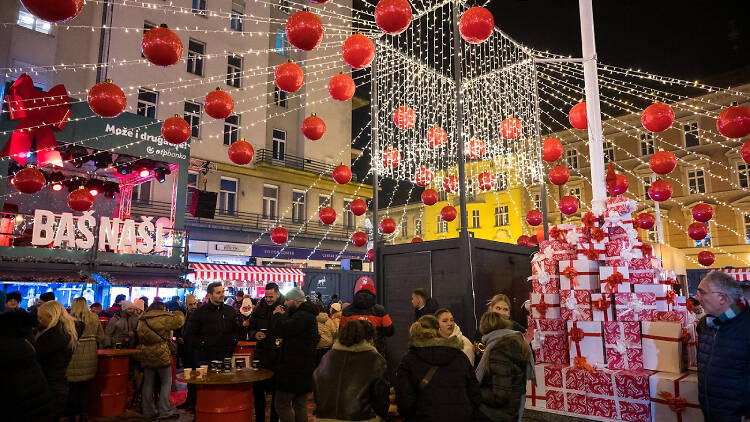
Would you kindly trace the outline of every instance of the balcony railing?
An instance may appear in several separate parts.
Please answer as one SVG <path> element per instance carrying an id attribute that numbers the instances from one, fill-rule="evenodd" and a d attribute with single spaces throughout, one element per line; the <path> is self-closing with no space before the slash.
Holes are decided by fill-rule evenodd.
<path id="1" fill-rule="evenodd" d="M 256 151 L 255 162 L 268 164 L 316 174 L 323 174 L 330 175 L 335 165 L 325 162 L 287 154 L 281 155 L 274 155 L 273 150 L 263 149 Z M 352 181 L 358 181 L 356 175 L 357 174 L 353 174 Z"/>

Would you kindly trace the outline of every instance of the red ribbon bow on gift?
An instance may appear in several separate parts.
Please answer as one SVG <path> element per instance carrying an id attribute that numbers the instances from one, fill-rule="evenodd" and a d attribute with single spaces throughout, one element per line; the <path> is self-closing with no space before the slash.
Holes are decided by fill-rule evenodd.
<path id="1" fill-rule="evenodd" d="M 561 275 L 563 275 L 570 279 L 571 288 L 573 289 L 579 285 L 577 278 L 578 272 L 571 266 L 567 266 L 561 273 Z"/>
<path id="2" fill-rule="evenodd" d="M 592 302 L 593 307 L 597 310 L 600 311 L 606 312 L 610 306 L 611 302 L 606 299 L 602 297 L 597 300 Z"/>
<path id="3" fill-rule="evenodd" d="M 533 306 L 541 316 L 541 319 L 546 319 L 546 315 L 548 307 L 551 305 L 546 303 L 544 298 L 545 294 L 540 294 L 541 298 L 539 303 L 534 305 Z"/>
<path id="4" fill-rule="evenodd" d="M 557 240 L 563 242 L 565 241 L 565 235 L 564 230 L 562 230 L 556 227 L 553 227 L 549 229 L 549 238 Z"/>
<path id="5" fill-rule="evenodd" d="M 616 271 L 604 280 L 604 282 L 606 285 L 606 293 L 615 293 L 617 290 L 617 285 L 621 283 L 625 280 L 622 274 Z"/>
<path id="6" fill-rule="evenodd" d="M 590 229 L 590 237 L 594 240 L 598 242 L 602 240 L 603 240 L 606 235 L 604 231 L 601 228 L 595 227 Z"/>
<path id="7" fill-rule="evenodd" d="M 585 333 L 582 328 L 574 327 L 570 329 L 569 334 L 570 340 L 573 342 L 578 342 L 583 340 L 585 336 Z"/>
<path id="8" fill-rule="evenodd" d="M 574 366 L 580 368 L 582 368 L 590 372 L 594 371 L 593 370 L 593 367 L 588 364 L 586 358 L 582 356 L 578 357 L 574 357 Z"/>
<path id="9" fill-rule="evenodd" d="M 687 406 L 687 402 L 684 398 L 680 397 L 676 397 L 671 393 L 664 391 L 660 391 L 658 394 L 666 403 L 669 407 L 670 410 L 676 413 L 681 413 L 685 410 Z"/>
<path id="10" fill-rule="evenodd" d="M 1 152 L 0 156 L 10 156 L 20 164 L 25 166 L 32 143 L 36 139 L 37 161 L 40 167 L 50 164 L 56 166 L 62 166 L 61 154 L 55 149 L 57 142 L 54 135 L 54 130 L 62 130 L 72 114 L 70 110 L 71 105 L 65 86 L 60 84 L 45 92 L 35 89 L 32 78 L 24 73 L 9 89 L 6 99 L 10 120 L 21 120 Z"/>
<path id="11" fill-rule="evenodd" d="M 592 212 L 588 212 L 583 215 L 581 220 L 585 228 L 594 228 L 595 224 L 599 222 L 599 220 Z"/>
<path id="12" fill-rule="evenodd" d="M 670 304 L 674 305 L 676 302 L 677 298 L 677 294 L 672 290 L 668 290 L 666 293 L 666 300 L 668 304 Z"/>

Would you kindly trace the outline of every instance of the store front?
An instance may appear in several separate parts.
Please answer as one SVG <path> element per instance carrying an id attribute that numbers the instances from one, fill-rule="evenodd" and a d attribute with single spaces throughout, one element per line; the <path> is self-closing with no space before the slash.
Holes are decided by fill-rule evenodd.
<path id="1" fill-rule="evenodd" d="M 262 297 L 265 293 L 265 285 L 272 282 L 278 284 L 282 293 L 296 287 L 303 287 L 305 275 L 303 271 L 297 268 L 283 268 L 201 263 L 191 263 L 190 267 L 194 272 L 188 276 L 188 280 L 194 283 L 195 293 L 199 299 L 205 296 L 206 286 L 213 282 L 222 282 L 225 288 L 231 288 L 231 293 L 240 290 L 254 298 Z"/>

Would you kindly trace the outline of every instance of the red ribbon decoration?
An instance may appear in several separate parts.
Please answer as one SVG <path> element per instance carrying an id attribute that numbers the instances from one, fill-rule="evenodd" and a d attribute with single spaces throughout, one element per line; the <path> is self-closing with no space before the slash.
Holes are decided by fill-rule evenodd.
<path id="1" fill-rule="evenodd" d="M 677 299 L 677 294 L 672 290 L 668 290 L 666 294 L 666 299 L 668 306 L 669 304 L 673 305 L 676 303 Z"/>
<path id="2" fill-rule="evenodd" d="M 17 127 L 0 153 L 0 157 L 10 156 L 23 166 L 27 164 L 27 156 L 30 151 L 33 141 L 36 140 L 37 162 L 40 167 L 47 165 L 62 166 L 62 159 L 60 153 L 56 150 L 57 144 L 54 134 L 54 130 L 62 130 L 72 114 L 70 110 L 71 104 L 65 87 L 61 84 L 55 86 L 47 92 L 39 91 L 34 87 L 32 78 L 25 73 L 12 84 L 6 97 L 10 120 L 20 120 Z"/>
<path id="3" fill-rule="evenodd" d="M 586 358 L 582 356 L 580 356 L 574 358 L 574 366 L 580 368 L 584 369 L 590 372 L 593 372 L 593 367 L 588 364 Z"/>
<path id="4" fill-rule="evenodd" d="M 674 380 L 674 394 L 664 391 L 660 391 L 657 393 L 660 398 L 651 398 L 651 401 L 656 403 L 668 405 L 669 409 L 676 414 L 677 422 L 682 422 L 682 418 L 681 413 L 687 408 L 691 408 L 700 409 L 700 405 L 691 403 L 688 403 L 686 399 L 680 397 L 679 382 L 690 374 L 686 374 Z"/>
<path id="5" fill-rule="evenodd" d="M 556 227 L 553 227 L 549 229 L 549 238 L 557 240 L 561 242 L 565 242 L 565 235 L 564 230 L 562 230 Z"/>
<path id="6" fill-rule="evenodd" d="M 606 234 L 601 228 L 595 227 L 591 228 L 590 235 L 590 237 L 594 240 L 598 242 L 603 240 L 606 235 Z"/>
<path id="7" fill-rule="evenodd" d="M 581 220 L 584 226 L 585 227 L 590 229 L 595 227 L 595 224 L 600 222 L 600 221 L 592 212 L 588 212 L 583 215 Z"/>
<path id="8" fill-rule="evenodd" d="M 605 279 L 604 282 L 606 285 L 605 289 L 607 293 L 616 293 L 618 289 L 617 288 L 618 284 L 623 283 L 625 280 L 622 274 L 618 272 L 615 266 L 614 273 Z"/>
<path id="9" fill-rule="evenodd" d="M 586 363 L 586 358 L 582 356 L 580 346 L 580 342 L 587 336 L 600 338 L 602 333 L 587 333 L 582 329 L 577 327 L 577 321 L 573 321 L 572 326 L 569 332 L 569 348 L 572 349 L 574 342 L 577 356 L 574 360 L 575 365 L 590 370 L 591 366 Z"/>
<path id="10" fill-rule="evenodd" d="M 577 277 L 579 273 L 573 268 L 572 261 L 570 261 L 570 265 L 563 270 L 560 274 L 565 276 L 570 279 L 570 281 L 571 289 L 575 289 L 579 284 Z"/>
<path id="11" fill-rule="evenodd" d="M 608 323 L 608 318 L 607 311 L 614 302 L 614 295 L 612 296 L 612 300 L 608 301 L 602 294 L 602 297 L 595 301 L 592 301 L 592 305 L 595 310 L 602 311 L 604 316 L 604 321 Z"/>

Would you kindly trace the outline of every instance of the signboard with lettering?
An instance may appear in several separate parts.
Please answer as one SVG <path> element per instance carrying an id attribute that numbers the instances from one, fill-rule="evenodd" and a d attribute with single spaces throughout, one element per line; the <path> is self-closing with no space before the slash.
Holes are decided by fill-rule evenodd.
<path id="1" fill-rule="evenodd" d="M 339 256 L 339 251 L 317 249 L 313 253 L 313 249 L 304 248 L 286 247 L 271 245 L 252 245 L 252 255 L 256 257 L 263 258 L 296 259 L 309 259 L 314 260 L 331 261 L 340 260 L 345 258 L 356 259 L 363 259 L 366 252 L 345 251 Z"/>

